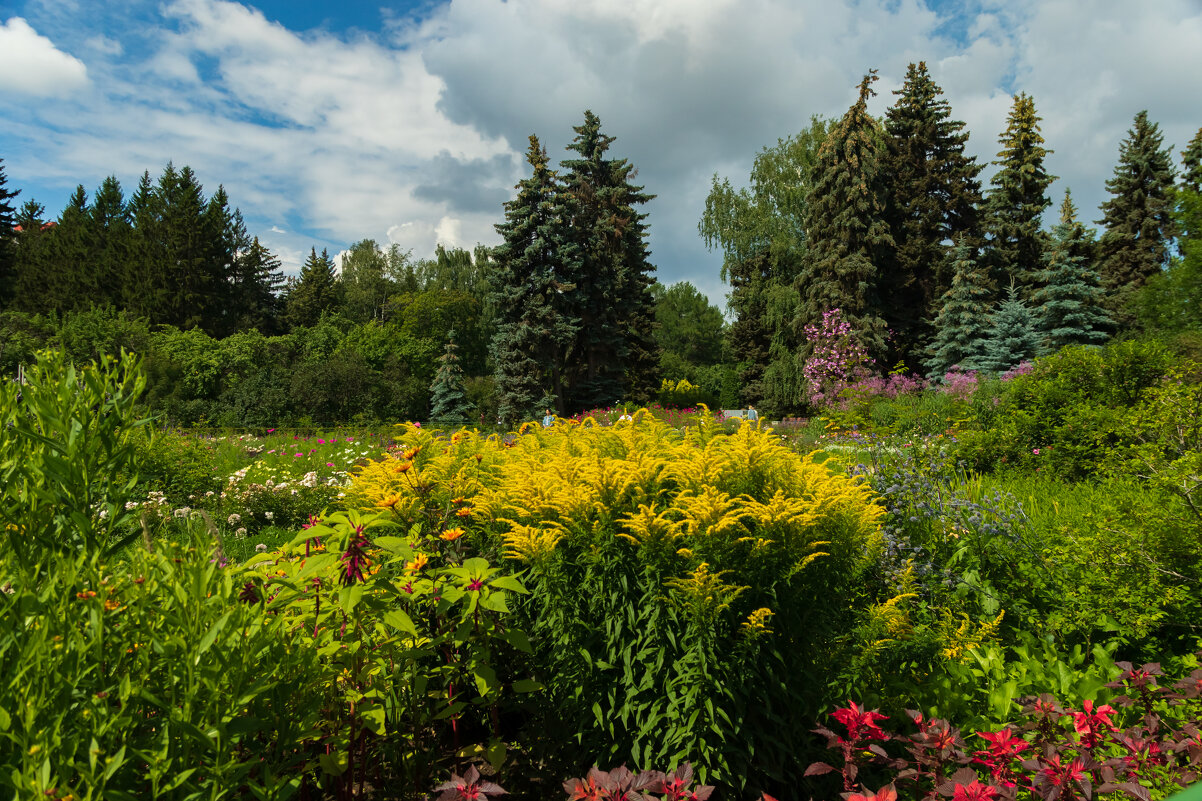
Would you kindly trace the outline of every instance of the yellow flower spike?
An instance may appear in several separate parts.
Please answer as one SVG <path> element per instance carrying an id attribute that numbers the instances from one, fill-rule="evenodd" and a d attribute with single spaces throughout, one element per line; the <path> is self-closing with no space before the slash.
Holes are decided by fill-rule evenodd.
<path id="1" fill-rule="evenodd" d="M 774 615 L 771 609 L 765 607 L 756 610 L 752 612 L 742 626 L 746 634 L 753 636 L 772 633 L 772 629 L 767 624 L 768 619 Z"/>
<path id="2" fill-rule="evenodd" d="M 512 559 L 526 561 L 537 561 L 550 555 L 565 535 L 562 529 L 553 524 L 540 527 L 527 525 L 509 520 L 504 520 L 511 525 L 510 531 L 502 536 L 505 543 L 504 557 Z"/>

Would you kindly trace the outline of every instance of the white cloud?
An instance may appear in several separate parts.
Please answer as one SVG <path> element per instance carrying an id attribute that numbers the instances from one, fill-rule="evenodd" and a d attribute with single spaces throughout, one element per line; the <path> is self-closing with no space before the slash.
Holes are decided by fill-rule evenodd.
<path id="1" fill-rule="evenodd" d="M 239 3 L 211 0 L 136 3 L 137 13 L 95 0 L 71 13 L 79 29 L 28 17 L 41 30 L 62 30 L 59 46 L 90 55 L 87 69 L 16 16 L 0 29 L 0 76 L 10 75 L 11 40 L 59 65 L 55 91 L 91 82 L 93 90 L 64 102 L 0 103 L 0 132 L 29 150 L 4 156 L 8 167 L 71 186 L 116 173 L 128 184 L 147 168 L 154 174 L 169 160 L 194 166 L 210 193 L 220 182 L 287 265 L 299 267 L 313 243 L 336 252 L 360 238 L 394 242 L 424 258 L 437 243 L 466 246 L 495 242 L 501 202 L 525 171 L 526 136 L 536 132 L 557 162 L 587 107 L 598 113 L 619 157 L 629 158 L 656 199 L 648 206 L 653 256 L 665 281 L 688 279 L 720 303 L 719 254 L 706 251 L 695 230 L 714 171 L 742 184 L 759 149 L 803 128 L 811 114 L 840 116 L 854 99 L 856 83 L 868 68 L 880 68 L 873 113 L 884 113 L 910 61 L 924 60 L 972 135 L 969 148 L 986 163 L 995 157 L 1013 91 L 1031 92 L 1043 121 L 1051 171 L 1061 176 L 1054 199 L 1070 184 L 1085 219 L 1093 219 L 1131 117 L 1144 107 L 1179 151 L 1202 123 L 1202 13 L 1194 0 L 1162 0 L 1131 14 L 1123 0 L 984 0 L 958 6 L 950 23 L 919 0 L 456 0 L 429 9 L 421 20 L 385 20 L 379 35 L 292 31 Z M 38 86 L 22 69 L 0 85 Z"/>
<path id="2" fill-rule="evenodd" d="M 60 97 L 70 95 L 88 84 L 87 68 L 79 59 L 58 49 L 50 39 L 39 34 L 22 17 L 12 17 L 4 25 L 0 25 L 0 93 L 7 92 L 46 97 Z"/>

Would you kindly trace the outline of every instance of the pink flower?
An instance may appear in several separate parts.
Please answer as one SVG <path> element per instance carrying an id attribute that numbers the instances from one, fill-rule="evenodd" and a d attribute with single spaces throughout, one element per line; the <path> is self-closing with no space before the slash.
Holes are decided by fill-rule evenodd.
<path id="1" fill-rule="evenodd" d="M 1040 453 L 1040 449 L 1038 448 L 1033 448 L 1031 452 L 1035 455 L 1039 455 Z"/>
<path id="2" fill-rule="evenodd" d="M 300 452 L 298 452 L 294 454 L 294 458 L 297 457 L 301 457 L 304 455 Z"/>

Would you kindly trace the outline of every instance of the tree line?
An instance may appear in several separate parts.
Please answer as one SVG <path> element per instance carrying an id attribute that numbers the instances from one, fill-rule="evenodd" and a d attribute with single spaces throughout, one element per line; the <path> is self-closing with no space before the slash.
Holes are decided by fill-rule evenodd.
<path id="1" fill-rule="evenodd" d="M 156 182 L 146 172 L 128 200 L 116 178 L 106 179 L 90 198 L 81 185 L 54 221 L 31 199 L 18 208 L 0 170 L 0 368 L 10 368 L 33 337 L 97 308 L 110 308 L 162 337 L 217 343 L 244 332 L 296 340 L 275 348 L 299 368 L 312 352 L 377 371 L 376 394 L 405 391 L 402 403 L 366 403 L 356 412 L 329 406 L 330 414 L 437 416 L 515 422 L 551 408 L 563 415 L 627 400 L 647 402 L 663 380 L 687 379 L 711 406 L 755 405 L 775 413 L 803 412 L 811 401 L 803 371 L 813 348 L 807 336 L 835 308 L 878 370 L 905 369 L 938 378 L 952 368 L 997 370 L 1068 344 L 1092 344 L 1136 330 L 1202 328 L 1200 249 L 1202 130 L 1182 153 L 1180 177 L 1157 126 L 1141 111 L 1123 143 L 1100 217 L 1101 237 L 1083 223 L 1067 189 L 1056 226 L 1043 226 L 1053 181 L 1033 97 L 1015 95 L 989 187 L 981 185 L 982 165 L 965 152 L 969 135 L 923 63 L 916 63 L 881 120 L 866 111 L 877 75 L 865 75 L 856 101 L 838 121 L 813 118 L 805 129 L 758 153 L 745 189 L 715 175 L 698 228 L 707 245 L 722 252 L 729 321 L 690 284 L 660 285 L 648 251 L 645 205 L 654 197 L 634 182 L 635 166 L 609 154 L 613 141 L 589 111 L 556 167 L 535 135 L 526 154 L 528 173 L 502 208 L 499 247 L 442 248 L 425 259 L 369 239 L 355 243 L 337 260 L 313 248 L 297 277 L 285 277 L 278 259 L 249 232 L 222 187 L 207 198 L 191 168 L 168 165 Z M 163 379 L 188 372 L 178 362 L 191 348 L 165 348 Z"/>
<path id="2" fill-rule="evenodd" d="M 1177 329 L 1199 326 L 1198 185 L 1202 130 L 1182 153 L 1181 181 L 1157 125 L 1140 111 L 1123 143 L 1100 213 L 1101 237 L 1082 224 L 1066 189 L 1058 225 L 1047 231 L 1041 222 L 1052 201 L 1048 189 L 1056 179 L 1045 168 L 1046 149 L 1033 98 L 1023 92 L 1014 97 L 989 187 L 981 186 L 982 165 L 965 152 L 969 134 L 922 62 L 912 65 L 882 120 L 866 112 L 877 76 L 873 70 L 861 82 L 856 103 L 837 121 L 812 120 L 808 128 L 763 150 L 755 159 L 747 189 L 715 176 L 698 229 L 710 247 L 723 252 L 723 277 L 730 283 L 730 345 L 739 364 L 743 400 L 785 412 L 806 406 L 803 366 L 810 354 L 804 331 L 819 324 L 825 312 L 837 307 L 881 372 L 897 367 L 939 378 L 951 368 L 999 370 L 1067 344 L 1090 344 L 1143 328 Z"/>

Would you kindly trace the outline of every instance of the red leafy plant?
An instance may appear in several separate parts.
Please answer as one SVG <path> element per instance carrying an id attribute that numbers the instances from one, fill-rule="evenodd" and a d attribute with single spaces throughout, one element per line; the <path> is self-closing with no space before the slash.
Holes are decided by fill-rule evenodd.
<path id="1" fill-rule="evenodd" d="M 463 776 L 453 773 L 450 780 L 434 788 L 439 794 L 437 801 L 488 801 L 489 797 L 506 794 L 505 790 L 497 784 L 486 780 L 482 780 L 477 769 L 474 765 L 468 768 Z"/>
<path id="2" fill-rule="evenodd" d="M 649 770 L 634 774 L 624 765 L 605 772 L 595 766 L 589 770 L 586 776 L 565 781 L 563 785 L 568 795 L 568 801 L 653 801 L 657 796 L 664 801 L 706 801 L 714 790 L 712 786 L 691 787 L 693 772 L 691 764 L 686 762 L 667 774 L 659 771 Z"/>
<path id="3" fill-rule="evenodd" d="M 1029 699 L 1024 708 L 1025 722 L 1010 724 L 994 732 L 975 732 L 984 747 L 973 749 L 947 721 L 909 712 L 917 731 L 908 735 L 891 735 L 877 724 L 889 718 L 851 702 L 831 714 L 846 730 L 845 736 L 823 727 L 815 729 L 842 758 L 842 766 L 817 761 L 806 768 L 807 777 L 840 772 L 844 801 L 897 801 L 898 797 L 963 801 L 1011 801 L 1021 796 L 1048 801 L 1089 801 L 1097 795 L 1119 795 L 1143 801 L 1166 796 L 1197 781 L 1202 767 L 1202 670 L 1196 670 L 1170 688 L 1159 685 L 1160 665 L 1150 663 L 1139 668 L 1120 661 L 1121 675 L 1108 687 L 1125 692 L 1103 704 L 1085 700 L 1080 709 L 1064 708 L 1049 694 Z M 874 791 L 856 782 L 863 769 L 871 767 L 873 776 L 890 780 Z"/>

